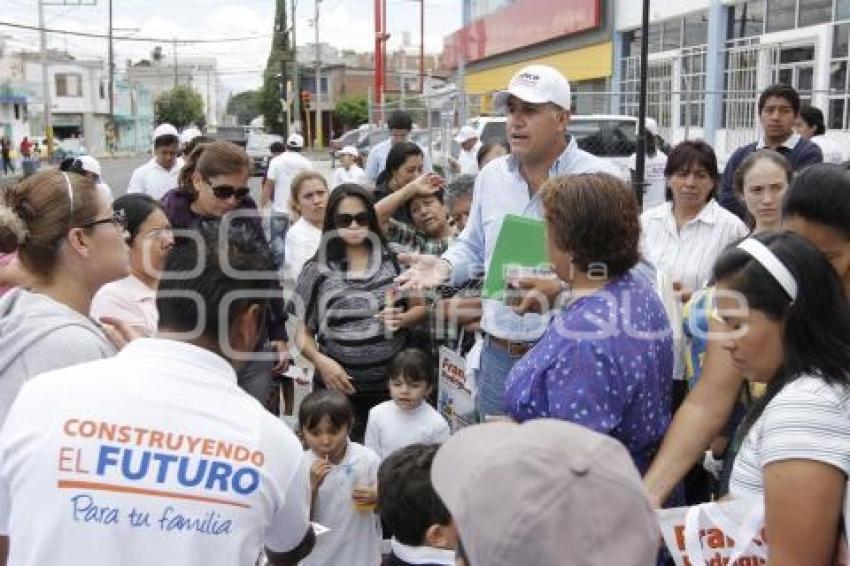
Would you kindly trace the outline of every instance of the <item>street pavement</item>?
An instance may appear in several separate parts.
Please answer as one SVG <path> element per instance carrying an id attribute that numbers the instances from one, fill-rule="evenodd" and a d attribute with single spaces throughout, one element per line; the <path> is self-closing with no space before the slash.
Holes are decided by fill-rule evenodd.
<path id="1" fill-rule="evenodd" d="M 100 158 L 103 179 L 111 188 L 115 198 L 125 194 L 133 171 L 151 158 L 147 155 L 139 155 L 130 157 Z M 330 183 L 332 173 L 331 164 L 327 151 L 304 154 L 313 162 L 316 169 L 322 173 Z M 262 177 L 252 177 L 249 182 L 252 196 L 259 203 Z M 13 183 L 20 179 L 19 175 L 0 176 L 0 189 Z M 20 167 L 16 172 L 20 174 Z"/>

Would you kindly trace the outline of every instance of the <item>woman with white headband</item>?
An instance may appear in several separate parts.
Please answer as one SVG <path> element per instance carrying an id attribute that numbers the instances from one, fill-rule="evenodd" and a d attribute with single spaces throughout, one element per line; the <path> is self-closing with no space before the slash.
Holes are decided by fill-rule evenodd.
<path id="1" fill-rule="evenodd" d="M 114 215 L 109 202 L 95 188 L 93 181 L 75 173 L 50 170 L 37 173 L 6 191 L 0 204 L 0 253 L 16 252 L 29 281 L 28 289 L 15 288 L 5 294 L 0 301 L 0 424 L 4 420 L 10 406 L 23 383 L 43 372 L 114 355 L 115 349 L 99 324 L 88 317 L 92 298 L 103 284 L 128 276 L 129 264 L 123 219 Z"/>
<path id="2" fill-rule="evenodd" d="M 744 439 L 732 469 L 729 494 L 733 497 L 763 497 L 770 565 L 800 564 L 831 565 L 840 527 L 845 488 L 850 470 L 850 307 L 843 293 L 842 283 L 829 262 L 811 242 L 789 231 L 755 236 L 724 252 L 715 264 L 714 275 L 717 282 L 716 315 L 719 320 L 720 342 L 746 381 L 766 384 L 766 394 L 752 405 L 738 433 Z"/>

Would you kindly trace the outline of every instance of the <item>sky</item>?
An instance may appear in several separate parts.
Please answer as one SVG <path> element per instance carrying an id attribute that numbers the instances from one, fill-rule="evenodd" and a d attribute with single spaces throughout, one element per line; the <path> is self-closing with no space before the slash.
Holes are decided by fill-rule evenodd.
<path id="1" fill-rule="evenodd" d="M 113 0 L 113 23 L 115 35 L 157 38 L 212 39 L 262 36 L 254 39 L 237 42 L 199 45 L 177 45 L 177 56 L 212 56 L 217 58 L 222 82 L 227 90 L 235 92 L 260 86 L 262 72 L 269 52 L 274 16 L 275 0 Z M 372 52 L 374 45 L 373 0 L 320 0 L 320 40 L 341 48 Z M 44 0 L 51 3 L 65 2 L 85 5 L 45 6 L 45 27 L 49 28 L 106 34 L 108 29 L 108 0 Z M 442 50 L 443 35 L 459 28 L 461 20 L 461 0 L 423 0 L 425 4 L 425 52 L 438 53 Z M 391 35 L 387 50 L 401 45 L 402 31 L 410 31 L 413 45 L 419 44 L 419 3 L 415 0 L 387 0 L 387 25 Z M 48 33 L 48 47 L 63 49 L 80 59 L 107 58 L 107 39 L 87 38 Z M 3 0 L 0 21 L 30 25 L 38 25 L 38 0 Z M 296 0 L 296 37 L 299 45 L 313 42 L 315 33 L 312 24 L 316 0 Z M 115 61 L 119 73 L 128 59 L 148 58 L 156 43 L 114 41 Z M 39 33 L 0 26 L 0 35 L 10 36 L 7 42 L 11 50 L 39 50 Z M 171 41 L 161 44 L 167 57 L 173 56 Z"/>

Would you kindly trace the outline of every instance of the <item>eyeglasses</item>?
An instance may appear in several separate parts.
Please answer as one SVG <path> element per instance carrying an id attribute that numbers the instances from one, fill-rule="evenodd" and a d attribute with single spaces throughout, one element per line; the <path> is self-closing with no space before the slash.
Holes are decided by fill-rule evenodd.
<path id="1" fill-rule="evenodd" d="M 86 229 L 102 224 L 113 223 L 123 232 L 127 232 L 127 221 L 123 210 L 113 212 L 110 218 L 99 219 L 80 225 L 80 228 Z"/>
<path id="2" fill-rule="evenodd" d="M 238 200 L 242 200 L 248 196 L 250 192 L 250 187 L 234 187 L 230 185 L 217 185 L 210 187 L 217 199 L 225 200 L 234 197 Z"/>
<path id="3" fill-rule="evenodd" d="M 340 213 L 334 215 L 334 225 L 339 229 L 351 227 L 352 222 L 356 222 L 357 225 L 363 227 L 368 226 L 369 217 L 368 213 L 364 211 L 353 215 L 352 214 Z"/>

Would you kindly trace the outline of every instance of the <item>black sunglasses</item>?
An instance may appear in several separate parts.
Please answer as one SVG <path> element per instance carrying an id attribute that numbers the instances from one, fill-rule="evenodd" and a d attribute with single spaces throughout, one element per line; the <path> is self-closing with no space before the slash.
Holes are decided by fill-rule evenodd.
<path id="1" fill-rule="evenodd" d="M 355 214 L 338 213 L 334 215 L 334 224 L 338 229 L 347 228 L 351 226 L 352 221 L 356 222 L 358 226 L 364 227 L 368 226 L 369 218 L 368 214 L 366 211 Z"/>
<path id="2" fill-rule="evenodd" d="M 250 192 L 250 187 L 240 187 L 236 188 L 230 185 L 217 185 L 211 187 L 214 194 L 218 199 L 225 200 L 234 197 L 238 200 L 242 200 L 248 196 Z"/>
<path id="3" fill-rule="evenodd" d="M 87 229 L 101 224 L 114 223 L 122 232 L 126 232 L 128 228 L 126 216 L 123 210 L 114 211 L 110 218 L 105 218 L 96 220 L 80 225 L 80 228 Z"/>

